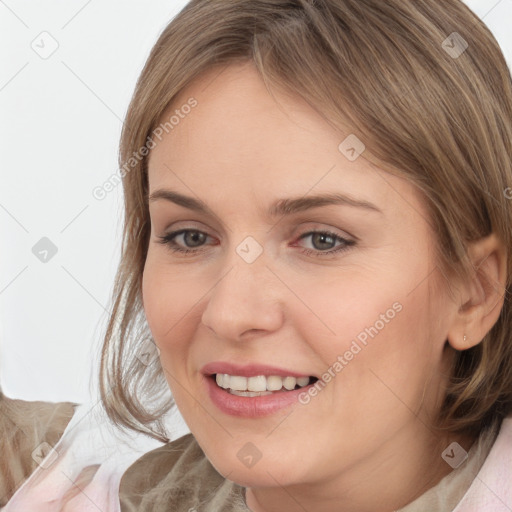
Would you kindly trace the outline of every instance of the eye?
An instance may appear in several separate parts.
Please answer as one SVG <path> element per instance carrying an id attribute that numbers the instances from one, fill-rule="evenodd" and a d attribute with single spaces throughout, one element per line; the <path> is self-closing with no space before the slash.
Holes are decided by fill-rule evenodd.
<path id="1" fill-rule="evenodd" d="M 352 246 L 356 245 L 355 241 L 346 239 L 330 231 L 311 231 L 300 235 L 299 241 L 311 236 L 314 249 L 302 249 L 301 252 L 308 255 L 317 256 L 327 256 L 347 250 Z M 159 238 L 158 243 L 165 245 L 174 253 L 190 254 L 201 252 L 200 248 L 209 237 L 207 233 L 198 230 L 190 229 L 182 229 L 171 233 Z M 186 248 L 176 242 L 180 237 Z M 328 248 L 334 244 L 339 243 L 338 248 Z"/>
<path id="2" fill-rule="evenodd" d="M 329 231 L 311 231 L 301 235 L 298 240 L 302 240 L 311 236 L 312 245 L 316 248 L 312 249 L 303 249 L 302 252 L 308 255 L 324 257 L 347 250 L 352 246 L 356 245 L 355 241 L 346 239 L 336 234 Z M 329 249 L 332 246 L 337 242 L 341 243 L 338 247 Z"/>
<path id="3" fill-rule="evenodd" d="M 162 237 L 160 237 L 158 242 L 169 247 L 173 252 L 186 253 L 184 254 L 200 252 L 194 248 L 200 246 L 209 236 L 205 233 L 199 230 L 185 229 L 172 232 Z M 175 239 L 181 236 L 186 245 L 190 243 L 193 247 L 191 249 L 183 248 L 177 244 Z"/>

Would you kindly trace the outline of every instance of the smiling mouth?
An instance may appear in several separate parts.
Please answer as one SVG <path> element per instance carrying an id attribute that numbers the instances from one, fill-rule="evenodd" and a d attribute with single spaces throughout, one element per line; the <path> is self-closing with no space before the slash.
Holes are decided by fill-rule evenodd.
<path id="1" fill-rule="evenodd" d="M 216 382 L 217 386 L 234 395 L 248 397 L 264 396 L 279 393 L 284 393 L 302 388 L 314 383 L 319 379 L 316 377 L 295 377 L 289 376 L 285 377 L 277 376 L 267 376 L 261 375 L 249 377 L 218 373 L 210 376 Z"/>

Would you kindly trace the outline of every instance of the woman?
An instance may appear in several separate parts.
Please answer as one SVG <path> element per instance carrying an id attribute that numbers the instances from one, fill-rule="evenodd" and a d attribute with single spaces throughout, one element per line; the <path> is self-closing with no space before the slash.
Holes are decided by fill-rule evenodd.
<path id="1" fill-rule="evenodd" d="M 483 23 L 460 0 L 382 1 L 372 0 L 192 0 L 161 34 L 141 75 L 127 115 L 120 153 L 126 212 L 122 260 L 116 282 L 116 301 L 104 347 L 102 370 L 104 402 L 113 421 L 167 441 L 160 416 L 175 402 L 192 433 L 142 457 L 125 473 L 120 488 L 121 510 L 154 511 L 424 511 L 511 510 L 512 453 L 511 232 L 512 85 L 510 73 L 497 43 Z M 142 345 L 149 354 L 159 351 L 161 365 L 148 366 L 134 354 Z"/>

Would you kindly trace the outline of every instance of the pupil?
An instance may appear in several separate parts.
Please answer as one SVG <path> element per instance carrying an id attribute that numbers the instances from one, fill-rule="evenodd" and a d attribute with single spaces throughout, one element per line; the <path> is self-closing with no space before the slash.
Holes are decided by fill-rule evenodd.
<path id="1" fill-rule="evenodd" d="M 195 246 L 195 245 L 199 245 L 203 241 L 202 238 L 204 234 L 199 232 L 189 232 L 185 234 L 185 236 L 187 245 Z M 191 244 L 188 243 L 191 241 Z M 196 244 L 196 242 L 199 242 L 199 243 Z M 198 240 L 199 237 L 199 241 Z"/>
<path id="2" fill-rule="evenodd" d="M 316 242 L 320 241 L 320 243 L 327 243 L 327 245 L 330 245 L 334 241 L 332 236 L 324 233 L 316 233 L 314 236 L 314 245 L 317 246 Z M 332 241 L 330 242 L 325 242 L 326 239 Z M 324 246 L 319 248 L 330 248 Z"/>

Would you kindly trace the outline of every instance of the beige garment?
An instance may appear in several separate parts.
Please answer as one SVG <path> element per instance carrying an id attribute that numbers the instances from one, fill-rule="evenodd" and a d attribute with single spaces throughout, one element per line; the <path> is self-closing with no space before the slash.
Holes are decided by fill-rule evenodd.
<path id="1" fill-rule="evenodd" d="M 4 396 L 0 390 L 0 507 L 3 507 L 16 491 L 38 466 L 38 462 L 48 449 L 56 444 L 62 435 L 74 412 L 74 404 L 68 403 L 28 402 L 10 399 Z"/>
<path id="2" fill-rule="evenodd" d="M 222 477 L 208 461 L 192 434 L 188 435 L 144 455 L 127 470 L 122 479 L 120 489 L 121 512 L 251 512 L 245 503 L 245 492 L 244 488 Z M 483 431 L 468 453 L 467 460 L 419 498 L 396 512 L 451 512 L 465 493 L 483 464 L 496 438 L 499 424 Z"/>
<path id="3" fill-rule="evenodd" d="M 120 496 L 121 512 L 246 512 L 250 510 L 245 506 L 243 488 L 227 480 L 216 471 L 205 456 L 191 433 L 146 454 L 129 467 L 123 476 L 120 487 Z"/>

